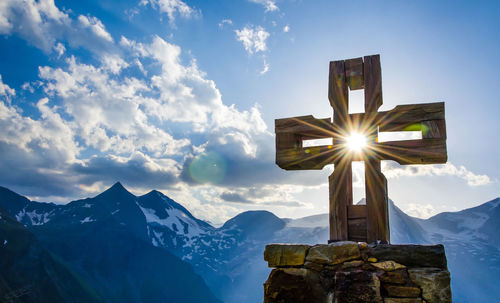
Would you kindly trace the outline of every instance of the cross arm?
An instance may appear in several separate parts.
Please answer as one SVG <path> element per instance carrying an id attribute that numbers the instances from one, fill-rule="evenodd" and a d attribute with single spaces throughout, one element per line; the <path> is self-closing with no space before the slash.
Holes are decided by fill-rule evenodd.
<path id="1" fill-rule="evenodd" d="M 340 158 L 339 149 L 331 145 L 308 147 L 304 148 L 302 144 L 303 140 L 331 138 L 336 136 L 336 132 L 331 122 L 330 118 L 321 119 L 317 119 L 311 115 L 307 116 L 279 119 L 275 119 L 276 147 L 276 164 L 280 167 L 286 170 L 297 170 L 322 169 L 325 165 L 333 163 L 334 160 Z"/>
<path id="2" fill-rule="evenodd" d="M 419 104 L 403 105 L 397 106 L 392 110 L 378 113 L 378 118 L 379 132 L 404 131 L 421 131 L 422 135 L 422 139 L 414 140 L 379 142 L 373 148 L 379 159 L 386 160 L 393 160 L 401 164 L 431 164 L 446 163 L 447 159 L 445 116 L 444 102 L 437 103 Z"/>

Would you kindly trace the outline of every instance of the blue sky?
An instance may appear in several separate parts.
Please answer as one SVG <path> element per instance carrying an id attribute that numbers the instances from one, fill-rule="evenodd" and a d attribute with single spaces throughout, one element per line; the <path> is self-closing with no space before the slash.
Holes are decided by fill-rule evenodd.
<path id="1" fill-rule="evenodd" d="M 388 110 L 399 104 L 446 101 L 449 162 L 444 165 L 400 166 L 392 162 L 384 162 L 383 169 L 389 181 L 389 196 L 404 210 L 415 216 L 426 217 L 438 212 L 460 210 L 500 196 L 499 181 L 498 131 L 500 67 L 499 6 L 496 2 L 436 1 L 279 1 L 260 0 L 212 1 L 150 0 L 120 1 L 6 1 L 0 5 L 0 184 L 37 200 L 62 202 L 94 195 L 119 180 L 136 195 L 156 188 L 185 205 L 198 216 L 218 223 L 244 210 L 268 209 L 283 217 L 297 217 L 327 212 L 327 177 L 333 167 L 311 172 L 284 172 L 274 164 L 274 119 L 311 114 L 321 119 L 332 114 L 327 98 L 328 61 L 381 54 L 384 102 L 380 110 Z M 355 200 L 362 197 L 362 167 L 357 163 L 354 167 L 355 181 Z M 360 111 L 360 93 L 352 95 L 354 111 Z"/>

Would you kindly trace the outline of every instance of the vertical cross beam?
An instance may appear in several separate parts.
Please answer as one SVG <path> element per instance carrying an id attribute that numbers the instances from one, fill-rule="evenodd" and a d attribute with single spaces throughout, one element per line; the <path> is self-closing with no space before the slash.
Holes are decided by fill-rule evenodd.
<path id="1" fill-rule="evenodd" d="M 330 225 L 330 240 L 348 240 L 347 207 L 352 204 L 352 166 L 350 156 L 346 156 L 334 161 L 334 171 L 329 177 L 329 201 L 330 213 L 329 217 Z M 330 62 L 329 85 L 329 100 L 331 105 L 334 110 L 333 123 L 338 129 L 346 129 L 349 118 L 348 106 L 349 108 L 348 95 L 348 88 L 345 73 L 345 65 L 344 61 L 334 61 Z M 343 144 L 338 137 L 333 139 L 333 146 Z"/>
<path id="2" fill-rule="evenodd" d="M 390 239 L 388 209 L 387 181 L 381 170 L 380 159 L 376 157 L 374 153 L 367 152 L 364 157 L 365 165 L 365 180 L 366 206 L 357 207 L 352 205 L 352 157 L 348 154 L 334 162 L 335 170 L 329 177 L 330 227 L 330 241 L 339 241 L 357 238 L 369 242 L 383 241 L 388 243 Z M 330 62 L 329 89 L 329 101 L 334 110 L 333 123 L 337 129 L 346 131 L 361 121 L 355 121 L 349 114 L 349 90 L 365 89 L 365 114 L 376 113 L 383 102 L 382 96 L 380 57 L 378 55 L 354 59 Z M 369 130 L 364 130 L 368 138 L 368 144 L 376 143 L 378 130 L 376 123 L 369 123 Z M 341 145 L 341 135 L 334 139 L 333 145 Z M 356 217 L 360 210 L 367 217 Z"/>
<path id="3" fill-rule="evenodd" d="M 365 187 L 367 215 L 366 219 L 367 241 L 369 243 L 374 242 L 378 240 L 389 243 L 390 239 L 388 208 L 388 200 L 387 181 L 381 170 L 381 161 L 372 154 L 367 153 L 365 159 Z M 364 76 L 365 104 L 365 113 L 376 113 L 383 102 L 382 97 L 382 88 L 380 58 L 378 54 L 373 56 L 365 56 L 363 71 Z M 368 133 L 368 145 L 374 144 L 377 137 L 377 128 L 374 123 Z"/>

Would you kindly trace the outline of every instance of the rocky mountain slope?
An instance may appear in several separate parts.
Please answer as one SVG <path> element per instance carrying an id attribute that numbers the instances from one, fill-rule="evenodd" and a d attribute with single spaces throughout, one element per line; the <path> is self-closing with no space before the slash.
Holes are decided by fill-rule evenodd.
<path id="1" fill-rule="evenodd" d="M 149 235 L 148 222 L 137 198 L 124 189 L 120 184 L 116 185 L 94 198 L 75 201 L 63 206 L 30 201 L 3 188 L 0 189 L 0 207 L 4 207 L 29 229 L 47 249 L 71 266 L 72 270 L 85 280 L 95 292 L 107 302 L 172 302 L 219 302 L 199 275 L 194 272 L 191 265 L 183 261 L 168 251 L 152 244 L 154 237 Z M 10 280 L 10 276 L 3 275 L 3 270 L 0 270 L 3 279 Z"/>
<path id="2" fill-rule="evenodd" d="M 68 265 L 45 249 L 41 245 L 34 235 L 12 217 L 5 209 L 0 208 L 0 302 L 104 302 L 85 281 L 71 270 Z"/>
<path id="3" fill-rule="evenodd" d="M 96 197 L 71 202 L 66 205 L 33 202 L 4 188 L 0 188 L 0 205 L 33 233 L 44 246 L 67 263 L 100 294 L 111 302 L 132 302 L 149 301 L 166 297 L 172 298 L 172 302 L 214 302 L 216 297 L 225 302 L 262 302 L 262 284 L 269 273 L 262 255 L 265 245 L 272 242 L 317 244 L 326 242 L 328 238 L 328 215 L 319 215 L 298 219 L 281 219 L 266 211 L 244 212 L 229 220 L 221 228 L 216 228 L 192 215 L 188 210 L 158 191 L 154 191 L 139 197 L 133 195 L 118 183 Z M 422 244 L 443 243 L 446 248 L 452 279 L 454 302 L 473 302 L 494 301 L 500 294 L 495 285 L 500 272 L 500 253 L 499 238 L 494 235 L 500 224 L 500 208 L 498 199 L 475 208 L 455 213 L 444 213 L 426 220 L 422 220 L 408 216 L 390 201 L 391 243 L 417 243 Z M 177 300 L 186 289 L 185 282 L 199 291 L 186 294 L 194 297 Z M 200 297 L 195 297 L 194 293 L 200 293 Z"/>

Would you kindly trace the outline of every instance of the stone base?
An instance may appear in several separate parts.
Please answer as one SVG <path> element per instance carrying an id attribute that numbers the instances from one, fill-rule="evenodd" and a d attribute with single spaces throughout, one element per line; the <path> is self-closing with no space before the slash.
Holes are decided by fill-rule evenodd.
<path id="1" fill-rule="evenodd" d="M 372 245 L 347 241 L 313 246 L 293 244 L 271 244 L 266 246 L 264 258 L 273 269 L 264 285 L 264 303 L 310 303 L 315 302 L 338 303 L 381 302 L 390 303 L 444 303 L 451 302 L 450 274 L 448 271 L 444 247 L 440 245 L 392 245 L 388 244 Z"/>

